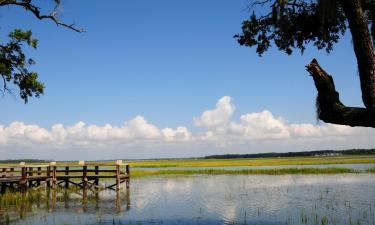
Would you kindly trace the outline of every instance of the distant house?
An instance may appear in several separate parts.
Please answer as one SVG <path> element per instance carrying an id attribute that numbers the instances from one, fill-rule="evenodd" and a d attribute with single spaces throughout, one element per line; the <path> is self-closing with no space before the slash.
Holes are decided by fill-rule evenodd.
<path id="1" fill-rule="evenodd" d="M 335 153 L 330 152 L 329 153 L 325 153 L 317 154 L 313 155 L 316 157 L 330 157 L 340 156 L 344 155 L 340 152 L 333 152 Z"/>

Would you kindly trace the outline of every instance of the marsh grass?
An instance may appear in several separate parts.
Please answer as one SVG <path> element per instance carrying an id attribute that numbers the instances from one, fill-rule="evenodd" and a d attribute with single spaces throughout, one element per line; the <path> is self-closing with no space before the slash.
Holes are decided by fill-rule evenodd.
<path id="1" fill-rule="evenodd" d="M 285 157 L 279 158 L 275 157 L 271 158 L 257 158 L 253 159 L 249 158 L 237 159 L 184 159 L 162 160 L 150 160 L 130 161 L 129 163 L 131 167 L 136 168 L 151 168 L 174 167 L 216 167 L 239 166 L 266 166 L 289 165 L 314 165 L 325 164 L 323 165 L 332 164 L 354 164 L 375 163 L 375 155 L 361 155 L 359 156 L 347 156 L 325 157 Z"/>
<path id="2" fill-rule="evenodd" d="M 214 167 L 247 166 L 266 166 L 289 165 L 315 165 L 324 164 L 322 165 L 331 164 L 354 164 L 375 163 L 375 155 L 353 155 L 351 156 L 343 156 L 321 157 L 289 157 L 251 158 L 227 159 L 174 159 L 152 160 L 139 160 L 129 161 L 129 165 L 134 168 L 152 168 L 175 167 Z M 103 163 L 110 164 L 115 164 L 115 161 L 87 161 L 88 164 L 99 164 Z M 72 162 L 60 161 L 56 164 L 67 165 L 77 165 L 77 161 Z M 16 165 L 18 164 L 0 164 L 0 166 L 5 166 Z M 35 165 L 35 163 L 31 163 L 30 165 Z"/>
<path id="3" fill-rule="evenodd" d="M 367 169 L 366 172 L 371 173 L 375 173 L 375 167 L 369 169 Z"/>
<path id="4" fill-rule="evenodd" d="M 132 171 L 131 177 L 159 176 L 162 175 L 200 175 L 198 174 L 205 175 L 262 175 L 260 174 L 269 175 L 274 175 L 297 174 L 331 174 L 354 173 L 360 173 L 360 171 L 348 168 L 278 168 L 276 169 L 246 169 L 236 170 L 214 169 L 185 170 L 136 170 Z"/>

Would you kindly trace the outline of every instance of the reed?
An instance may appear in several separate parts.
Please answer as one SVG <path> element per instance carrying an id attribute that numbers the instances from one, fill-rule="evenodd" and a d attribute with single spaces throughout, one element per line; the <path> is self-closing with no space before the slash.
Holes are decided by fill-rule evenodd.
<path id="1" fill-rule="evenodd" d="M 207 175 L 263 175 L 261 174 L 268 175 L 274 175 L 297 174 L 331 174 L 354 173 L 361 173 L 358 171 L 353 169 L 345 168 L 280 168 L 278 169 L 244 169 L 236 170 L 214 169 L 184 170 L 133 170 L 132 177 L 158 176 L 163 175 L 200 175 L 198 174 Z"/>

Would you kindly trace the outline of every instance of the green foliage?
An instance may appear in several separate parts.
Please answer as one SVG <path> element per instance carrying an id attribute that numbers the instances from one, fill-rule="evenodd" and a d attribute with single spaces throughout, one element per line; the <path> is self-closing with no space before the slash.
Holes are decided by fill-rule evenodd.
<path id="1" fill-rule="evenodd" d="M 333 49 L 333 45 L 337 43 L 348 27 L 346 22 L 346 18 L 339 0 L 314 0 L 310 1 L 302 0 L 267 0 L 263 1 L 253 1 L 251 8 L 261 7 L 258 13 L 253 12 L 249 19 L 244 21 L 242 25 L 242 33 L 235 35 L 239 44 L 251 47 L 256 45 L 256 52 L 260 55 L 267 51 L 273 42 L 281 51 L 291 54 L 295 48 L 299 49 L 303 53 L 307 45 L 311 43 L 318 49 L 325 49 L 328 53 Z M 362 6 L 371 29 L 373 37 L 375 37 L 375 29 L 373 21 L 375 21 L 375 9 L 375 2 L 363 0 Z"/>
<path id="2" fill-rule="evenodd" d="M 24 31 L 16 29 L 9 34 L 9 43 L 0 43 L 0 74 L 2 81 L 0 78 L 0 91 L 4 94 L 14 92 L 10 86 L 13 86 L 19 89 L 20 96 L 27 104 L 29 97 L 38 97 L 44 93 L 44 84 L 39 81 L 37 72 L 28 71 L 28 67 L 36 63 L 34 60 L 25 56 L 23 49 L 23 44 L 26 44 L 30 47 L 35 49 L 37 47 L 38 41 L 32 37 L 32 30 Z M 47 20 L 51 21 L 57 25 L 80 33 L 85 31 L 77 28 L 72 24 L 67 24 L 59 20 L 59 7 L 61 3 L 61 0 L 51 0 L 54 5 L 53 10 L 44 13 L 45 3 L 44 1 L 28 0 L 0 0 L 0 7 L 17 7 L 22 9 L 29 13 L 39 20 Z"/>
<path id="3" fill-rule="evenodd" d="M 8 86 L 12 85 L 18 87 L 20 96 L 26 104 L 28 102 L 28 98 L 33 96 L 38 97 L 44 92 L 44 84 L 38 80 L 38 73 L 31 71 L 29 71 L 28 67 L 36 63 L 32 58 L 27 58 L 23 50 L 23 45 L 26 44 L 32 48 L 37 49 L 38 40 L 33 38 L 31 30 L 23 31 L 19 29 L 15 29 L 14 31 L 9 34 L 9 42 L 5 44 L 0 44 L 0 75 L 3 79 L 3 85 L 0 89 L 3 93 L 8 92 L 12 92 L 12 89 Z"/>

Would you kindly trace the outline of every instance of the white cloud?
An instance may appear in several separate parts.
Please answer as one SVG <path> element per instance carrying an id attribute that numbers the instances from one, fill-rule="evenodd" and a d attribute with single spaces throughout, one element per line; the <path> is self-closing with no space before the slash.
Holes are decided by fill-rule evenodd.
<path id="1" fill-rule="evenodd" d="M 230 120 L 232 115 L 233 115 L 235 108 L 233 104 L 231 102 L 232 100 L 230 96 L 225 96 L 223 97 L 217 101 L 215 109 L 208 110 L 203 112 L 201 116 L 198 118 L 194 118 L 194 124 L 199 127 L 214 128 L 220 127 L 226 125 Z"/>
<path id="2" fill-rule="evenodd" d="M 290 135 L 288 131 L 287 126 L 282 118 L 275 118 L 270 111 L 263 111 L 259 113 L 251 113 L 240 116 L 240 122 L 231 122 L 228 132 L 232 134 L 239 135 L 251 139 L 265 139 L 270 138 L 268 139 L 281 138 L 289 138 Z"/>
<path id="3" fill-rule="evenodd" d="M 150 140 L 163 141 L 161 140 L 184 141 L 191 139 L 191 134 L 186 127 L 178 127 L 175 129 L 167 128 L 162 131 L 157 127 L 155 125 L 151 124 L 141 116 L 136 116 L 135 118 L 127 122 L 122 126 L 118 127 L 107 124 L 103 126 L 91 125 L 87 125 L 81 121 L 71 126 L 66 127 L 62 124 L 53 125 L 50 130 L 34 125 L 27 125 L 21 122 L 12 122 L 8 127 L 0 126 L 0 146 L 26 146 L 38 148 L 46 147 L 50 148 L 56 146 L 62 146 L 67 148 L 73 146 L 84 146 L 89 147 L 93 146 L 97 147 L 100 143 L 108 145 L 115 144 L 122 144 L 132 142 L 139 140 L 143 141 Z"/>
<path id="4" fill-rule="evenodd" d="M 245 152 L 305 150 L 337 148 L 353 148 L 373 147 L 374 141 L 375 129 L 370 128 L 352 127 L 322 123 L 318 125 L 305 123 L 301 124 L 293 124 L 280 117 L 276 117 L 269 111 L 254 112 L 241 115 L 238 120 L 232 119 L 235 107 L 230 96 L 225 96 L 218 100 L 215 108 L 203 112 L 199 118 L 194 118 L 194 124 L 205 130 L 192 133 L 186 126 L 178 126 L 174 128 L 160 128 L 149 122 L 143 116 L 138 116 L 126 122 L 121 127 L 108 124 L 101 126 L 93 124 L 88 125 L 81 121 L 71 126 L 67 126 L 59 123 L 54 125 L 49 129 L 44 128 L 37 125 L 29 125 L 18 121 L 11 123 L 7 126 L 0 125 L 0 153 L 11 157 L 14 149 L 20 149 L 19 154 L 30 150 L 29 154 L 44 150 L 58 149 L 62 151 L 59 154 L 76 149 L 85 149 L 106 154 L 117 151 L 117 154 L 129 154 L 134 149 L 145 149 L 163 154 L 168 149 L 172 149 L 169 153 L 173 157 L 178 157 L 181 152 L 177 153 L 179 149 L 187 152 L 182 154 L 199 155 Z M 155 153 L 149 156 L 156 157 L 160 156 Z M 137 152 L 131 153 L 136 157 Z M 143 155 L 148 155 L 143 151 Z"/>
<path id="5" fill-rule="evenodd" d="M 177 129 L 167 128 L 163 129 L 162 132 L 163 135 L 166 141 L 172 141 L 181 140 L 186 141 L 191 140 L 191 137 L 192 135 L 186 127 L 177 127 Z"/>
<path id="6" fill-rule="evenodd" d="M 137 116 L 132 120 L 125 124 L 124 130 L 131 136 L 129 137 L 142 138 L 157 138 L 161 136 L 161 133 L 159 129 L 154 125 L 150 124 L 141 116 Z"/>

